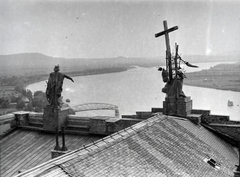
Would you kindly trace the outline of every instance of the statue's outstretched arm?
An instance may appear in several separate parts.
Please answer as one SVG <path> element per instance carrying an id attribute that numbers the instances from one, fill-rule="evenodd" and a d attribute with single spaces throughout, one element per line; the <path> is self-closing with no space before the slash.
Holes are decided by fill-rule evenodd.
<path id="1" fill-rule="evenodd" d="M 73 83 L 74 81 L 70 76 L 66 75 L 64 77 L 72 81 Z"/>

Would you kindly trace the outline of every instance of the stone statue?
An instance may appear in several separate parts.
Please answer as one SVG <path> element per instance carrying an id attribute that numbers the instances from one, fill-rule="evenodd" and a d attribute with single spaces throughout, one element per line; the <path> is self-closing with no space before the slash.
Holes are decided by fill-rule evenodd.
<path id="1" fill-rule="evenodd" d="M 177 98 L 181 97 L 185 98 L 186 96 L 183 91 L 182 89 L 183 85 L 183 79 L 187 77 L 185 75 L 182 71 L 178 70 L 177 72 L 177 76 L 174 77 L 172 81 L 173 82 L 168 81 L 167 76 L 168 78 L 166 70 L 163 67 L 162 72 L 162 76 L 163 82 L 166 82 L 166 84 L 163 89 L 162 87 L 162 92 L 167 94 L 167 97 L 172 98 Z"/>
<path id="2" fill-rule="evenodd" d="M 74 82 L 74 80 L 70 77 L 65 74 L 62 73 L 61 74 L 59 65 L 56 65 L 54 68 L 54 72 L 50 73 L 49 78 L 47 83 L 47 87 L 46 92 L 47 99 L 50 105 L 54 106 L 55 105 L 60 106 L 60 105 L 59 101 L 58 101 L 61 96 L 63 83 L 64 78 L 66 78 Z"/>
<path id="3" fill-rule="evenodd" d="M 180 62 L 182 62 L 188 66 L 193 67 L 198 67 L 183 60 L 178 54 L 178 46 L 179 45 L 175 44 L 175 55 L 171 53 L 170 46 L 169 33 L 174 31 L 178 29 L 178 25 L 171 28 L 168 28 L 167 21 L 165 21 L 167 20 L 163 21 L 164 31 L 155 34 L 155 38 L 163 35 L 165 36 L 166 48 L 166 69 L 160 67 L 157 71 L 162 71 L 162 76 L 163 82 L 167 84 L 162 88 L 162 92 L 166 93 L 165 101 L 163 101 L 163 114 L 170 115 L 175 115 L 184 116 L 184 117 L 191 113 L 192 105 L 192 100 L 184 94 L 183 89 L 182 91 L 183 84 L 183 80 L 185 77 L 183 71 L 180 66 Z"/>

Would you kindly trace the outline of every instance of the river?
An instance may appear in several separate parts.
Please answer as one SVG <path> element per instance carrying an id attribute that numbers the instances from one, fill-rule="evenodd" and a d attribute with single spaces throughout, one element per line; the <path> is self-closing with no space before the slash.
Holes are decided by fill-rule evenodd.
<path id="1" fill-rule="evenodd" d="M 74 83 L 66 79 L 64 81 L 63 92 L 62 94 L 64 99 L 71 99 L 70 106 L 86 103 L 107 103 L 119 106 L 120 114 L 135 114 L 136 111 L 150 111 L 152 107 L 162 107 L 163 100 L 165 99 L 165 94 L 160 91 L 164 85 L 161 76 L 161 72 L 157 71 L 157 68 L 147 68 L 138 67 L 122 72 L 94 75 L 74 77 Z M 240 121 L 240 92 L 227 91 L 205 88 L 189 86 L 184 85 L 183 90 L 187 96 L 191 96 L 193 103 L 193 109 L 204 109 L 211 110 L 211 114 L 224 115 L 229 115 L 231 120 Z M 213 62 L 211 63 L 198 63 L 199 68 L 186 68 L 186 72 L 198 71 L 203 69 L 207 69 L 219 63 Z M 42 81 L 28 86 L 27 88 L 34 92 L 38 90 L 46 91 L 46 81 Z M 233 101 L 234 106 L 230 107 L 227 104 L 228 100 Z"/>

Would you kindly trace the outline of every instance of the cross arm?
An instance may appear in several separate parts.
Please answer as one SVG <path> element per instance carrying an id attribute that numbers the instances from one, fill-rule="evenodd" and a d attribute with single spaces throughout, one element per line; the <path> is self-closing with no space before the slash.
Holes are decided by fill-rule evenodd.
<path id="1" fill-rule="evenodd" d="M 174 31 L 178 29 L 178 26 L 174 26 L 174 27 L 168 29 L 164 31 L 160 32 L 156 34 L 155 35 L 156 38 L 170 32 Z"/>

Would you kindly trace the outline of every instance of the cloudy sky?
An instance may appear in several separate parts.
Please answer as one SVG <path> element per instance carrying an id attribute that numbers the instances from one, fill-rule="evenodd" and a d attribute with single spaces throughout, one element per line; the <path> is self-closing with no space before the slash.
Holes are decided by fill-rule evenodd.
<path id="1" fill-rule="evenodd" d="M 0 55 L 37 52 L 53 57 L 76 58 L 91 58 L 95 57 L 99 58 L 123 56 L 128 57 L 153 57 L 165 54 L 165 37 L 154 38 L 154 34 L 163 30 L 163 21 L 167 20 L 169 28 L 177 25 L 179 29 L 170 33 L 170 40 L 172 50 L 176 41 L 179 45 L 179 52 L 184 55 L 187 54 L 215 54 L 232 51 L 240 51 L 240 1 L 236 0 L 203 0 L 187 1 L 181 0 L 177 1 L 169 0 L 121 0 L 89 0 L 17 0 L 5 0 L 0 2 Z"/>

